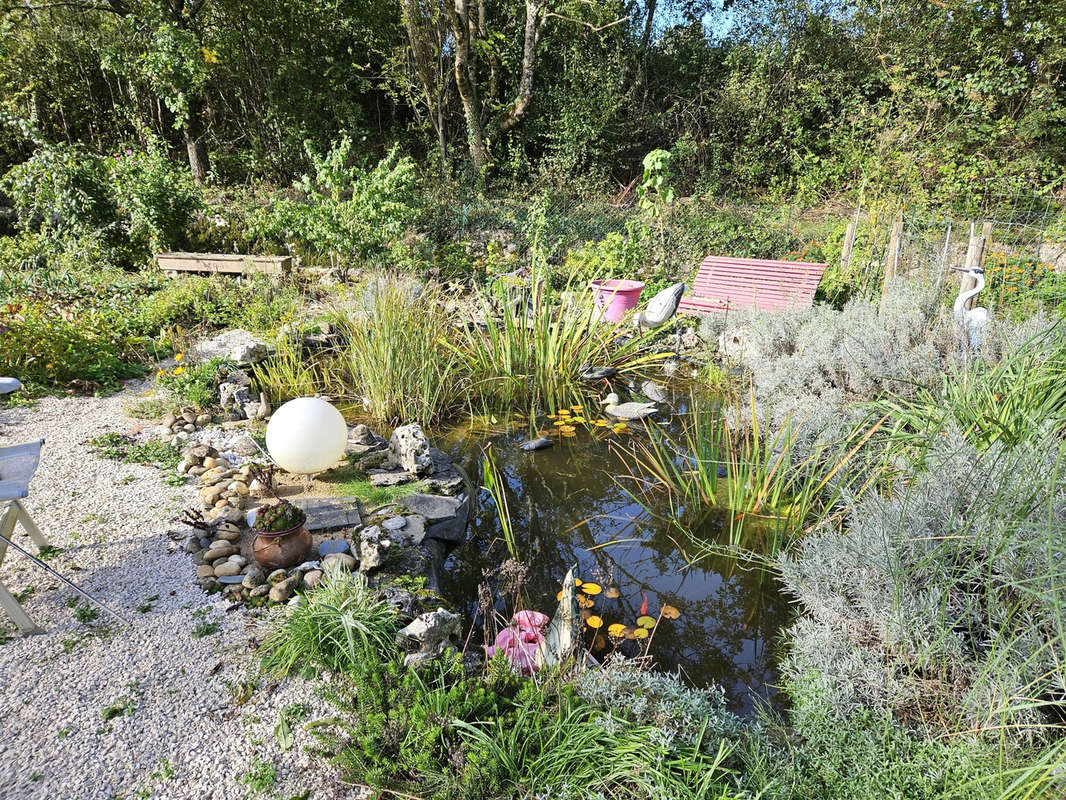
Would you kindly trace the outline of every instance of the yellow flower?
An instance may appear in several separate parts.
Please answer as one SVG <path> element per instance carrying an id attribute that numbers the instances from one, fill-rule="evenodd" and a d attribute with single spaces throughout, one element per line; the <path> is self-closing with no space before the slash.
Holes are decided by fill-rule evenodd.
<path id="1" fill-rule="evenodd" d="M 205 62 L 211 64 L 218 63 L 219 59 L 216 51 L 205 47 L 201 47 L 201 52 Z"/>
<path id="2" fill-rule="evenodd" d="M 183 358 L 184 357 L 183 353 L 179 353 L 174 356 L 174 360 L 179 363 Z"/>
<path id="3" fill-rule="evenodd" d="M 172 374 L 176 376 L 181 374 L 184 372 L 184 368 L 180 366 L 178 366 L 174 369 Z"/>
<path id="4" fill-rule="evenodd" d="M 156 377 L 157 379 L 162 377 L 167 373 L 163 370 L 161 369 L 157 372 Z"/>

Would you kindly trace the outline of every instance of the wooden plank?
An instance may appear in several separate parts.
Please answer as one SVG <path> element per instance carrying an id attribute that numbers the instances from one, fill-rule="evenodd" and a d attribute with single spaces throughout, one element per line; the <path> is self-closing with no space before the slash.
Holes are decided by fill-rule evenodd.
<path id="1" fill-rule="evenodd" d="M 287 273 L 291 270 L 292 260 L 291 256 L 270 256 L 235 254 L 169 252 L 157 254 L 155 259 L 159 269 L 165 272 L 190 272 L 214 274 L 220 273 L 233 274 L 257 273 L 279 275 Z"/>

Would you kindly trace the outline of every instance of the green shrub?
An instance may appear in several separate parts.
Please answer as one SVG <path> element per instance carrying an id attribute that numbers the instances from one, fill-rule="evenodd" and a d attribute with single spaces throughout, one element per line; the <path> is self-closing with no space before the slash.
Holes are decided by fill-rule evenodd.
<path id="1" fill-rule="evenodd" d="M 909 730 L 885 713 L 862 709 L 841 717 L 820 689 L 824 679 L 807 675 L 791 679 L 786 687 L 792 702 L 787 731 L 780 734 L 788 739 L 788 747 L 770 747 L 765 740 L 755 743 L 746 754 L 748 768 L 741 783 L 752 792 L 774 800 L 868 800 L 872 798 L 898 798 L 902 800 L 988 800 L 1010 797 L 1050 797 L 1051 782 L 1047 770 L 1037 769 L 1026 775 L 1028 765 L 1039 762 L 1039 751 L 1010 751 L 965 735 L 955 738 L 926 737 Z"/>
<path id="2" fill-rule="evenodd" d="M 115 389 L 120 381 L 143 375 L 145 370 L 140 365 L 124 360 L 117 355 L 114 341 L 85 321 L 68 321 L 43 308 L 31 306 L 11 315 L 0 312 L 0 373 L 17 377 L 29 389 L 90 391 L 101 391 Z"/>
<path id="3" fill-rule="evenodd" d="M 293 186 L 304 198 L 300 201 L 283 199 L 271 211 L 271 227 L 287 241 L 295 240 L 313 255 L 328 258 L 333 263 L 354 257 L 366 257 L 381 254 L 397 243 L 415 214 L 412 205 L 416 176 L 415 163 L 408 157 L 401 157 L 395 147 L 371 169 L 364 170 L 352 165 L 352 139 L 344 135 L 325 156 L 317 154 L 306 144 L 307 154 L 315 172 L 301 177 Z"/>
<path id="4" fill-rule="evenodd" d="M 190 404 L 200 411 L 218 405 L 219 400 L 218 391 L 219 377 L 222 372 L 236 368 L 236 363 L 220 358 L 213 358 L 201 363 L 188 363 L 182 358 L 177 365 L 169 370 L 161 370 L 157 373 L 156 380 L 158 386 L 166 391 L 179 402 Z"/>
<path id="5" fill-rule="evenodd" d="M 145 257 L 154 252 L 175 249 L 181 244 L 193 213 L 200 208 L 202 201 L 199 190 L 187 169 L 178 167 L 167 158 L 160 145 L 155 144 L 146 151 L 123 150 L 111 159 L 113 190 L 118 215 L 122 217 L 132 246 Z"/>

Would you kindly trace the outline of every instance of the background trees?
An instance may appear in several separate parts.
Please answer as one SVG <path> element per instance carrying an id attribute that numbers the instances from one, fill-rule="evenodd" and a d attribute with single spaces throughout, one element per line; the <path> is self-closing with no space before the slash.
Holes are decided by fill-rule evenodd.
<path id="1" fill-rule="evenodd" d="M 640 174 L 642 155 L 655 148 L 671 149 L 680 181 L 745 192 L 772 190 L 818 197 L 872 185 L 903 194 L 934 191 L 953 196 L 985 192 L 993 182 L 1035 188 L 1061 182 L 1066 144 L 1063 68 L 1066 63 L 1066 1 L 945 0 L 933 4 L 898 0 L 737 0 L 733 2 L 598 0 L 292 0 L 87 0 L 83 3 L 0 0 L 0 108 L 7 122 L 0 131 L 0 170 L 24 160 L 37 145 L 24 132 L 32 127 L 43 141 L 76 143 L 100 153 L 159 137 L 199 181 L 212 174 L 221 182 L 269 179 L 287 183 L 308 168 L 305 140 L 319 153 L 344 132 L 353 137 L 353 158 L 377 157 L 397 143 L 432 173 L 482 179 L 497 185 L 534 180 L 586 181 L 614 191 Z"/>

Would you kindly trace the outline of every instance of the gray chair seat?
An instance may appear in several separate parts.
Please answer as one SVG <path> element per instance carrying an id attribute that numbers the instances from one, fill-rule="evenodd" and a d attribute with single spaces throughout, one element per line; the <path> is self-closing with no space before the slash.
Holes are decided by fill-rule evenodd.
<path id="1" fill-rule="evenodd" d="M 8 541 L 14 533 L 16 524 L 21 523 L 22 527 L 39 548 L 45 547 L 49 544 L 20 501 L 28 495 L 30 482 L 39 464 L 41 449 L 44 439 L 33 442 L 0 448 L 0 521 L 0 564 L 2 564 L 8 545 Z M 0 606 L 24 632 L 31 633 L 39 630 L 6 588 L 0 582 Z"/>
<path id="2" fill-rule="evenodd" d="M 0 502 L 21 499 L 28 496 L 29 484 L 39 463 L 41 449 L 44 439 L 34 442 L 0 448 Z"/>

